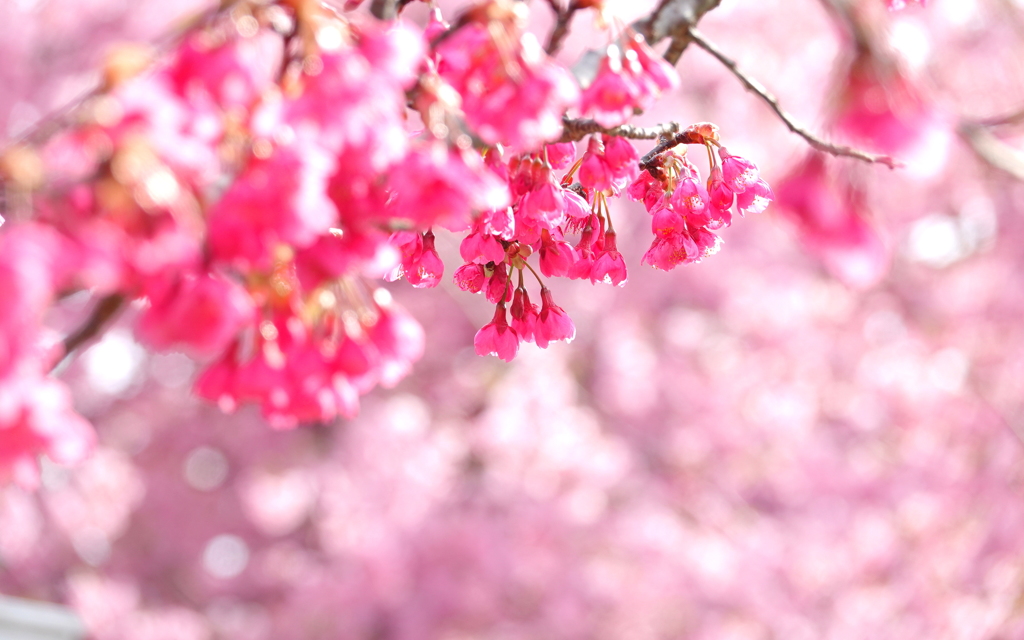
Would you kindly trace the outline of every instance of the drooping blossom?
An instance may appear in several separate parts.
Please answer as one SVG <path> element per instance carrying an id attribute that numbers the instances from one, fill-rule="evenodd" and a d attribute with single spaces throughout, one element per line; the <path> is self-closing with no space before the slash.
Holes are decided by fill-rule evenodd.
<path id="1" fill-rule="evenodd" d="M 543 287 L 541 291 L 542 305 L 534 326 L 534 336 L 537 346 L 545 349 L 551 342 L 560 341 L 571 342 L 575 337 L 575 327 L 568 315 L 562 308 L 554 303 L 552 293 L 547 287 Z"/>
<path id="2" fill-rule="evenodd" d="M 777 203 L 780 213 L 795 223 L 805 246 L 822 261 L 832 274 L 847 284 L 859 287 L 868 287 L 878 282 L 887 272 L 889 260 L 888 250 L 875 228 L 867 219 L 868 213 L 863 194 L 839 171 L 829 169 L 828 162 L 823 154 L 816 152 L 808 155 L 778 187 Z"/>
<path id="3" fill-rule="evenodd" d="M 600 252 L 595 253 L 593 265 L 589 276 L 592 282 L 602 282 L 622 287 L 627 281 L 627 271 L 624 259 L 621 253 L 617 249 L 615 232 L 609 231 L 604 236 L 604 246 Z"/>
<path id="4" fill-rule="evenodd" d="M 585 188 L 617 195 L 626 185 L 631 183 L 638 175 L 637 163 L 638 155 L 634 146 L 625 138 L 614 136 L 592 136 L 579 171 L 580 184 Z"/>
<path id="5" fill-rule="evenodd" d="M 480 329 L 476 334 L 474 341 L 475 351 L 480 355 L 494 355 L 507 362 L 511 361 L 518 352 L 519 344 L 519 338 L 517 332 L 507 324 L 505 303 L 497 304 L 492 321 Z"/>
<path id="6" fill-rule="evenodd" d="M 472 263 L 468 263 L 457 269 L 454 275 L 454 280 L 457 286 L 464 291 L 472 293 L 479 293 L 482 289 L 486 280 L 485 269 L 482 264 Z"/>
<path id="7" fill-rule="evenodd" d="M 511 326 L 515 331 L 520 341 L 527 342 L 533 342 L 535 338 L 535 330 L 539 315 L 539 311 L 536 305 L 531 302 L 527 290 L 523 287 L 518 287 L 515 291 L 510 311 L 512 319 Z"/>
<path id="8" fill-rule="evenodd" d="M 583 91 L 580 101 L 581 112 L 586 116 L 590 116 L 603 127 L 610 128 L 624 124 L 634 113 L 646 111 L 662 93 L 678 86 L 679 78 L 674 68 L 648 46 L 641 35 L 630 32 L 621 39 L 621 44 L 612 44 L 608 46 L 592 81 Z"/>
<path id="9" fill-rule="evenodd" d="M 566 109 L 575 105 L 579 94 L 575 83 L 565 69 L 547 57 L 531 34 L 521 32 L 514 20 L 490 22 L 490 27 L 476 23 L 464 25 L 442 42 L 435 52 L 441 57 L 437 67 L 440 74 L 462 97 L 462 107 L 467 123 L 484 142 L 507 144 L 524 151 L 530 151 L 558 138 L 562 130 L 561 117 Z M 484 4 L 502 5 L 501 1 Z"/>

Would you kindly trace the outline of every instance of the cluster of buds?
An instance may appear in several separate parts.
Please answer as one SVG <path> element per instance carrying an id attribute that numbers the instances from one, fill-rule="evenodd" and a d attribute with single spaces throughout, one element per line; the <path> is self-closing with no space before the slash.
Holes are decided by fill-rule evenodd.
<path id="1" fill-rule="evenodd" d="M 655 239 L 642 261 L 656 268 L 669 270 L 680 264 L 695 263 L 718 251 L 722 241 L 715 231 L 732 224 L 734 207 L 741 213 L 761 213 L 775 197 L 753 162 L 729 153 L 720 143 L 718 128 L 708 122 L 691 126 L 669 139 L 664 139 L 658 148 L 669 147 L 664 153 L 651 154 L 642 162 L 646 172 L 629 187 L 629 197 L 643 202 L 652 219 L 652 229 Z M 697 166 L 683 154 L 677 154 L 670 147 L 675 143 L 697 144 L 706 147 L 710 168 L 707 182 L 702 182 Z"/>
<path id="2" fill-rule="evenodd" d="M 506 361 L 515 357 L 522 342 L 532 342 L 544 349 L 552 342 L 573 340 L 576 328 L 563 308 L 556 304 L 547 279 L 562 277 L 621 286 L 627 281 L 627 263 L 617 247 L 609 200 L 624 193 L 643 203 L 652 217 L 653 244 L 642 261 L 664 271 L 684 263 L 696 262 L 716 251 L 721 242 L 715 231 L 731 224 L 734 212 L 762 212 L 774 196 L 753 162 L 732 154 L 720 144 L 717 126 L 702 122 L 664 139 L 641 162 L 633 144 L 625 138 L 601 134 L 592 135 L 578 160 L 574 143 L 553 143 L 534 153 L 513 155 L 505 162 L 494 152 L 485 160 L 493 172 L 507 181 L 513 202 L 508 207 L 479 215 L 461 242 L 460 251 L 464 264 L 453 274 L 456 285 L 464 291 L 483 294 L 495 307 L 493 319 L 476 334 L 475 346 L 479 355 L 493 354 Z M 404 258 L 395 273 L 404 273 L 414 286 L 435 286 L 439 280 L 439 259 L 433 249 L 433 234 L 428 231 L 421 236 L 402 230 L 391 237 Z M 695 164 L 675 149 L 682 144 L 706 147 L 710 164 L 709 179 L 704 183 Z M 536 280 L 542 305 L 533 303 L 526 283 Z"/>

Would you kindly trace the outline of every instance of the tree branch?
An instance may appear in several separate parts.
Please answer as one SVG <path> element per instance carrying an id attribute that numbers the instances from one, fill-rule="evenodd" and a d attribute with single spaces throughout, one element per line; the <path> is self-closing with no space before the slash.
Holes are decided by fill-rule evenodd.
<path id="1" fill-rule="evenodd" d="M 631 27 L 643 36 L 651 46 L 666 38 L 671 38 L 671 44 L 663 57 L 675 66 L 691 39 L 689 30 L 696 25 L 705 14 L 719 5 L 722 0 L 661 0 L 656 9 L 646 18 L 634 22 Z"/>
<path id="2" fill-rule="evenodd" d="M 959 128 L 959 132 L 979 158 L 991 166 L 1008 174 L 1018 180 L 1024 181 L 1024 153 L 1001 141 L 984 126 L 976 123 L 964 123 Z"/>
<path id="3" fill-rule="evenodd" d="M 371 14 L 378 19 L 388 21 L 393 20 L 397 17 L 398 11 L 398 3 L 394 0 L 372 0 L 370 7 Z"/>
<path id="4" fill-rule="evenodd" d="M 673 134 L 680 129 L 680 124 L 673 122 L 660 124 L 653 127 L 639 127 L 627 124 L 611 128 L 604 128 L 592 119 L 575 119 L 563 117 L 563 134 L 559 142 L 577 141 L 588 135 L 596 133 L 633 139 L 656 139 Z"/>
<path id="5" fill-rule="evenodd" d="M 556 21 L 548 40 L 545 50 L 549 56 L 555 56 L 562 46 L 569 32 L 569 24 L 576 11 L 580 8 L 575 0 L 570 0 L 568 7 L 562 7 L 558 0 L 548 0 L 548 4 L 550 5 L 556 16 Z"/>
<path id="6" fill-rule="evenodd" d="M 836 156 L 848 157 L 871 163 L 881 163 L 893 169 L 904 165 L 888 155 L 872 154 L 852 147 L 833 144 L 818 137 L 796 122 L 794 118 L 782 108 L 777 99 L 766 87 L 756 80 L 748 76 L 738 68 L 737 63 L 728 57 L 694 28 L 690 26 L 689 33 L 691 40 L 714 57 L 738 78 L 747 89 L 760 97 L 775 113 L 790 130 L 803 138 L 815 149 Z"/>
<path id="7" fill-rule="evenodd" d="M 95 306 L 87 319 L 74 331 L 66 336 L 63 341 L 64 355 L 54 366 L 51 370 L 56 368 L 71 356 L 74 351 L 98 335 L 111 320 L 118 314 L 125 302 L 124 297 L 119 294 L 111 294 L 101 299 Z"/>

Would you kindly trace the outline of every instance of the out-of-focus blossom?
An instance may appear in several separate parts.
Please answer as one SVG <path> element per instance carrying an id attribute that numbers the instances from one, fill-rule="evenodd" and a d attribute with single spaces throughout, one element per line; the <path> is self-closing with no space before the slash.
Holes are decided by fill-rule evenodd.
<path id="1" fill-rule="evenodd" d="M 828 162 L 822 153 L 812 153 L 779 185 L 777 201 L 782 214 L 794 222 L 806 247 L 821 260 L 833 275 L 852 286 L 867 287 L 877 283 L 888 271 L 889 253 L 879 234 L 868 220 L 863 194 L 838 170 L 830 170 Z"/>

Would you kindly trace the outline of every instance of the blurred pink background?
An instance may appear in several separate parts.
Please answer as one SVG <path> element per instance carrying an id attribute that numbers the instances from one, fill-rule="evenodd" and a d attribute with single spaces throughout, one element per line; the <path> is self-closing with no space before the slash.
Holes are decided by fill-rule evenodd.
<path id="1" fill-rule="evenodd" d="M 727 229 L 722 250 L 702 263 L 663 273 L 638 264 L 650 239 L 647 214 L 635 203 L 620 202 L 615 228 L 630 271 L 625 288 L 559 281 L 558 300 L 577 322 L 577 340 L 541 351 L 527 344 L 511 365 L 473 353 L 473 334 L 493 311 L 451 284 L 459 247 L 453 235 L 437 236 L 448 273 L 438 290 L 414 291 L 401 281 L 389 287 L 427 328 L 427 354 L 397 390 L 372 392 L 355 421 L 273 432 L 251 407 L 229 416 L 189 396 L 196 365 L 181 354 L 148 354 L 131 336 L 131 313 L 64 371 L 80 412 L 97 426 L 101 446 L 75 470 L 46 464 L 39 492 L 0 487 L 0 593 L 71 604 L 99 640 L 576 638 L 699 639 L 1018 638 L 1024 636 L 1024 281 L 1024 186 L 976 158 L 955 132 L 959 123 L 1024 107 L 1024 6 L 1010 0 L 935 0 L 926 7 L 888 14 L 880 0 L 870 16 L 880 47 L 897 61 L 925 107 L 911 116 L 912 141 L 893 153 L 909 163 L 899 171 L 846 159 L 827 162 L 829 180 L 859 193 L 858 209 L 839 222 L 809 219 L 778 204 Z M 0 5 L 0 136 L 7 140 L 91 86 L 105 49 L 122 40 L 153 41 L 204 2 L 13 0 Z M 841 108 L 846 41 L 818 1 L 725 1 L 701 22 L 701 30 L 771 89 L 799 121 L 822 133 Z M 773 187 L 785 183 L 809 148 L 708 55 L 694 46 L 680 60 L 683 88 L 639 121 L 716 122 L 732 150 L 756 161 Z M 603 39 L 581 13 L 561 59 L 568 62 Z M 627 21 L 649 11 L 652 3 L 613 3 Z M 531 3 L 535 25 L 546 33 L 547 6 Z"/>

